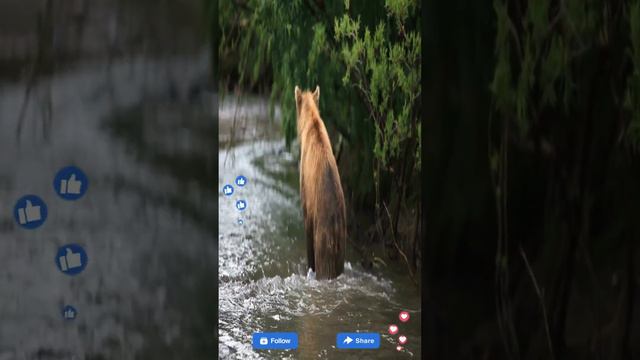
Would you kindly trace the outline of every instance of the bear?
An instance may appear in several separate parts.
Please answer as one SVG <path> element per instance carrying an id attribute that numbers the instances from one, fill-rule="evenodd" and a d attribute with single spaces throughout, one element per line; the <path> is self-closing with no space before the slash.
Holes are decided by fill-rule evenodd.
<path id="1" fill-rule="evenodd" d="M 300 195 L 304 221 L 304 226 L 307 245 L 307 254 L 308 266 L 316 275 L 316 279 L 332 279 L 338 277 L 344 270 L 344 262 L 346 249 L 347 226 L 345 201 L 338 169 L 327 130 L 319 113 L 319 103 L 320 89 L 318 85 L 314 92 L 302 91 L 296 85 L 295 90 L 297 136 L 300 144 Z"/>

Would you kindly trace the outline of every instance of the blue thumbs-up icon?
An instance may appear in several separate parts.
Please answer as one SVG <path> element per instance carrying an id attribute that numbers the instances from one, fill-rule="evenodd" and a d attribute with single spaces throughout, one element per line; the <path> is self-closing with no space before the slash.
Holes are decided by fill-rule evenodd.
<path id="1" fill-rule="evenodd" d="M 63 319 L 68 320 L 75 320 L 77 316 L 77 310 L 72 306 L 68 305 L 66 306 L 65 306 L 62 312 Z"/>
<path id="2" fill-rule="evenodd" d="M 227 196 L 231 196 L 234 192 L 234 187 L 228 184 L 223 187 L 223 194 Z"/>
<path id="3" fill-rule="evenodd" d="M 82 272 L 86 268 L 88 261 L 88 257 L 83 247 L 76 244 L 70 244 L 65 246 L 60 247 L 56 255 L 56 265 L 60 271 L 68 275 L 76 275 Z"/>
<path id="4" fill-rule="evenodd" d="M 246 210 L 247 204 L 245 200 L 239 200 L 236 202 L 236 206 L 237 210 L 242 211 Z"/>
<path id="5" fill-rule="evenodd" d="M 34 229 L 40 226 L 45 222 L 48 213 L 46 204 L 41 198 L 35 195 L 25 195 L 17 201 L 14 207 L 14 217 L 17 223 L 22 227 L 26 229 Z"/>
<path id="6" fill-rule="evenodd" d="M 244 187 L 245 186 L 247 182 L 247 178 L 245 176 L 239 175 L 241 176 L 236 177 L 235 181 L 236 185 L 240 187 Z"/>
<path id="7" fill-rule="evenodd" d="M 88 179 L 85 173 L 80 169 L 74 166 L 68 166 L 58 171 L 54 179 L 53 186 L 57 194 L 62 198 L 66 200 L 76 200 L 82 197 L 86 192 L 88 188 Z"/>

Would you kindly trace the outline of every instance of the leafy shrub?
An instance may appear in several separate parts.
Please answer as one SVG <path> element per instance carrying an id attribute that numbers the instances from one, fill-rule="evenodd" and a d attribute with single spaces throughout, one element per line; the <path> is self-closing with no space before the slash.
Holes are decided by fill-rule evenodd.
<path id="1" fill-rule="evenodd" d="M 330 131 L 336 131 L 340 136 L 331 135 L 335 142 L 344 141 L 344 152 L 355 158 L 351 160 L 345 179 L 357 198 L 368 202 L 375 187 L 376 201 L 390 202 L 391 189 L 399 185 L 403 187 L 412 181 L 419 190 L 419 176 L 421 163 L 420 118 L 421 93 L 420 84 L 421 65 L 420 4 L 417 0 L 358 1 L 332 2 L 320 0 L 297 0 L 289 1 L 267 0 L 237 1 L 221 2 L 220 19 L 222 26 L 222 39 L 219 51 L 221 59 L 232 59 L 221 72 L 225 75 L 235 74 L 237 84 L 246 88 L 269 88 L 271 104 L 280 104 L 283 116 L 283 132 L 289 145 L 295 137 L 295 106 L 293 90 L 296 85 L 310 89 L 318 85 L 322 88 L 320 106 L 321 113 Z M 417 195 L 411 201 L 418 201 Z"/>

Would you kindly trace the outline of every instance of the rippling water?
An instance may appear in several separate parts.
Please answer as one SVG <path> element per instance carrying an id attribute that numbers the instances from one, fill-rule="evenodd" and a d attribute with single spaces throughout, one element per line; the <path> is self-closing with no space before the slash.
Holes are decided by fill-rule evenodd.
<path id="1" fill-rule="evenodd" d="M 12 85 L 0 87 L 0 142 L 4 154 L 0 158 L 0 323 L 0 360 L 26 359 L 51 360 L 88 359 L 207 359 L 215 357 L 214 328 L 215 320 L 215 225 L 208 221 L 216 214 L 215 166 L 205 166 L 214 163 L 216 152 L 210 145 L 215 132 L 212 107 L 203 95 L 201 102 L 168 101 L 165 94 L 168 84 L 190 77 L 201 78 L 206 75 L 206 57 L 187 57 L 164 61 L 147 59 L 112 64 L 110 77 L 104 64 L 87 64 L 56 76 L 52 81 L 54 115 L 50 140 L 45 142 L 41 134 L 40 97 L 35 95 L 27 110 L 23 135 L 19 144 L 14 134 L 25 88 Z M 48 205 L 49 216 L 41 228 L 29 232 L 17 226 L 12 215 L 14 200 L 26 193 L 38 193 Z M 64 201 L 53 193 L 52 182 L 56 171 L 73 163 L 87 174 L 90 185 L 86 195 L 78 201 Z M 69 243 L 82 244 L 90 257 L 86 270 L 74 278 L 58 272 L 53 257 L 59 246 Z M 68 303 L 78 309 L 78 318 L 71 322 L 61 318 L 61 310 Z M 181 77 L 167 78 L 172 69 Z M 39 84 L 35 94 L 42 92 Z"/>
<path id="2" fill-rule="evenodd" d="M 348 248 L 345 273 L 336 279 L 328 281 L 318 281 L 307 276 L 306 252 L 298 187 L 297 160 L 287 151 L 283 140 L 249 140 L 237 146 L 219 152 L 219 190 L 226 184 L 233 184 L 236 175 L 245 175 L 249 183 L 242 188 L 236 187 L 232 196 L 219 195 L 219 357 L 225 359 L 312 359 L 387 359 L 420 358 L 420 303 L 419 290 L 405 276 L 388 271 L 369 272 L 361 268 L 355 255 Z M 294 351 L 252 351 L 251 334 L 258 331 L 297 331 L 299 338 L 299 349 Z M 336 350 L 335 342 L 337 332 L 381 332 L 382 342 L 380 350 Z M 403 352 L 396 351 L 397 340 L 386 332 L 390 323 L 398 324 L 402 333 L 409 338 Z M 413 318 L 406 325 L 398 322 L 398 312 L 408 310 Z M 237 199 L 246 199 L 248 209 L 240 213 L 234 206 Z M 240 217 L 245 221 L 242 225 L 237 224 Z"/>

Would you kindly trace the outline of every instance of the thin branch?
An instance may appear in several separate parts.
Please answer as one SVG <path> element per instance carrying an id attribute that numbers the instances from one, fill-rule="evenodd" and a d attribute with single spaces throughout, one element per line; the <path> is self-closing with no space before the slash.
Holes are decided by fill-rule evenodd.
<path id="1" fill-rule="evenodd" d="M 401 250 L 399 246 L 395 235 L 392 230 L 392 237 L 393 243 L 396 249 L 403 258 L 408 268 L 410 277 L 414 284 L 417 285 L 417 281 L 416 280 L 410 264 L 407 257 L 403 251 Z M 382 203 L 389 218 L 390 223 L 392 223 L 392 218 L 390 213 L 387 207 L 385 202 L 383 201 Z"/>
<path id="2" fill-rule="evenodd" d="M 543 293 L 540 289 L 535 276 L 525 253 L 522 247 L 520 247 L 520 253 L 522 257 L 530 277 L 539 300 L 543 315 L 544 324 L 546 337 L 550 353 L 550 357 L 552 360 L 555 359 L 553 347 L 550 332 L 548 318 Z"/>

